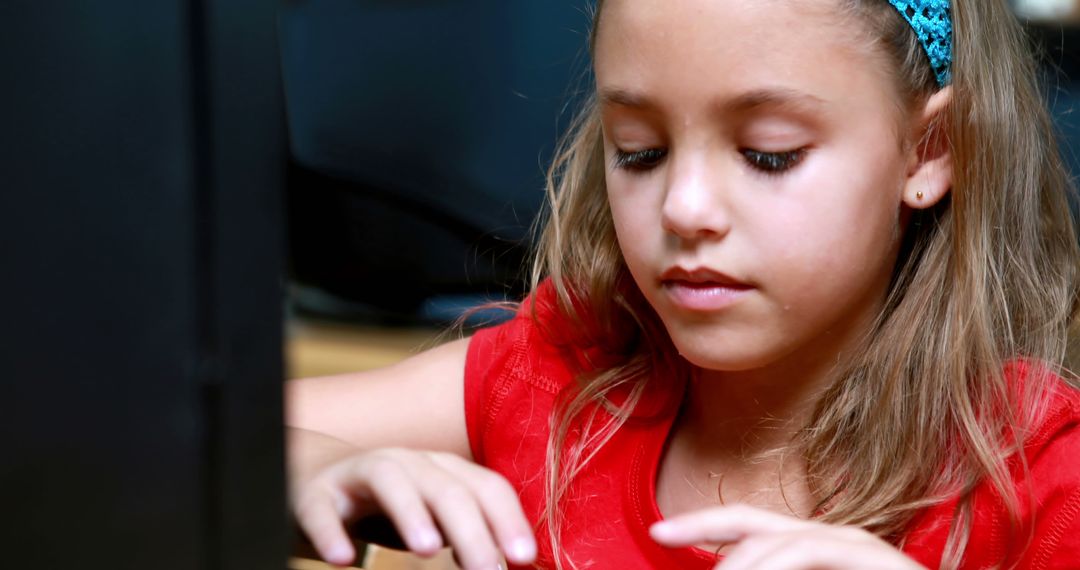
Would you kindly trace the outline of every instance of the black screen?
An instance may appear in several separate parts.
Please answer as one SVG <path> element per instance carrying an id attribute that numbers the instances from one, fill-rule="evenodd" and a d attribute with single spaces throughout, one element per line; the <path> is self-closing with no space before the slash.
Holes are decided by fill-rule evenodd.
<path id="1" fill-rule="evenodd" d="M 283 567 L 287 551 L 281 416 L 281 233 L 284 136 L 275 30 L 276 2 L 268 0 L 166 1 L 70 1 L 10 0 L 0 3 L 0 71 L 5 81 L 0 93 L 0 246 L 3 250 L 0 427 L 0 487 L 5 568 L 85 568 L 226 569 Z"/>

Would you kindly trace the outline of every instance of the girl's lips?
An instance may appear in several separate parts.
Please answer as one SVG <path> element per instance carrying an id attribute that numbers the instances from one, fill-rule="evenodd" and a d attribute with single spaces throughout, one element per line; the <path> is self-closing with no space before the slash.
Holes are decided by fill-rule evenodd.
<path id="1" fill-rule="evenodd" d="M 730 306 L 751 292 L 755 288 L 745 284 L 734 282 L 721 282 L 693 281 L 682 279 L 662 280 L 662 287 L 676 307 L 686 310 L 702 312 L 711 311 L 718 311 Z"/>
<path id="2" fill-rule="evenodd" d="M 749 288 L 748 284 L 738 279 L 706 267 L 699 267 L 692 269 L 687 269 L 680 266 L 674 266 L 664 271 L 660 276 L 660 282 L 684 282 L 691 285 L 701 285 L 724 286 L 735 288 Z"/>

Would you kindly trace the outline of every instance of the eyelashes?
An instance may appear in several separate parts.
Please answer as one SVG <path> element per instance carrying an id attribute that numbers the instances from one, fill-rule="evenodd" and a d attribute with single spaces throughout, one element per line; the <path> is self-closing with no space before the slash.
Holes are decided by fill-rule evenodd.
<path id="1" fill-rule="evenodd" d="M 790 170 L 799 164 L 806 155 L 807 149 L 803 148 L 780 152 L 766 152 L 742 147 L 739 151 L 745 161 L 752 169 L 767 175 L 780 175 Z M 663 148 L 655 148 L 629 152 L 616 149 L 613 160 L 613 167 L 635 173 L 645 173 L 657 167 L 664 161 L 668 154 L 668 150 Z"/>
<path id="2" fill-rule="evenodd" d="M 781 174 L 791 169 L 800 163 L 807 149 L 799 149 L 782 152 L 765 152 L 749 149 L 741 149 L 740 152 L 751 167 L 762 172 L 770 174 Z"/>
<path id="3" fill-rule="evenodd" d="M 620 169 L 627 170 L 633 172 L 643 172 L 653 169 L 661 163 L 667 155 L 667 149 L 649 149 L 631 152 L 627 152 L 616 149 L 614 159 L 614 167 Z"/>

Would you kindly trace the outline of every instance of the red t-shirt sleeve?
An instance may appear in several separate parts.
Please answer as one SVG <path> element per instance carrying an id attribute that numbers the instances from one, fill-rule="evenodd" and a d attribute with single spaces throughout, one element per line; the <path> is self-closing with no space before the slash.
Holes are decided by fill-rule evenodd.
<path id="1" fill-rule="evenodd" d="M 1028 470 L 1027 478 L 1021 469 L 1014 474 L 1021 501 L 1021 523 L 1017 529 L 1011 525 L 1000 500 L 988 488 L 976 496 L 977 514 L 980 503 L 984 506 L 986 516 L 976 523 L 970 543 L 976 547 L 972 553 L 973 558 L 980 559 L 979 554 L 987 555 L 990 562 L 1000 553 L 1006 553 L 1006 566 L 1027 570 L 1075 570 L 1080 567 L 1080 393 L 1059 379 L 1054 391 L 1052 405 L 1044 423 L 1028 439 L 1026 447 Z M 972 564 L 964 567 L 979 568 L 984 566 Z"/>
<path id="2" fill-rule="evenodd" d="M 1074 570 L 1080 567 L 1080 426 L 1075 421 L 1066 428 L 1056 433 L 1034 460 L 1031 466 L 1031 474 L 1038 514 L 1035 522 L 1034 539 L 1031 547 L 1024 557 L 1031 562 L 1020 566 L 1034 570 Z"/>
<path id="3" fill-rule="evenodd" d="M 971 570 L 996 567 L 1015 568 L 1019 570 L 1080 570 L 1080 393 L 1058 378 L 1051 387 L 1051 400 L 1048 411 L 1040 427 L 1028 436 L 1025 450 L 1028 472 L 1026 476 L 1017 461 L 1010 461 L 1021 505 L 1019 526 L 1012 524 L 1000 497 L 988 482 L 984 482 L 974 494 L 975 515 L 962 569 Z M 957 503 L 953 500 L 930 509 L 917 519 L 907 537 L 904 552 L 925 566 L 938 569 Z"/>
<path id="4" fill-rule="evenodd" d="M 465 410 L 466 424 L 470 447 L 474 460 L 481 464 L 486 463 L 482 444 L 484 433 L 497 411 L 497 390 L 506 388 L 505 375 L 514 365 L 516 347 L 527 333 L 527 323 L 518 315 L 505 323 L 476 332 L 470 341 L 465 364 Z"/>
<path id="5" fill-rule="evenodd" d="M 502 324 L 478 331 L 471 339 L 466 358 L 464 387 L 466 425 L 473 459 L 480 464 L 488 466 L 487 447 L 499 447 L 509 441 L 537 432 L 536 423 L 530 421 L 527 435 L 520 426 L 511 425 L 507 417 L 500 417 L 506 410 L 507 402 L 518 403 L 528 398 L 530 411 L 536 420 L 546 425 L 546 417 L 550 411 L 551 397 L 572 380 L 571 366 L 573 350 L 561 312 L 554 309 L 554 287 L 548 282 L 543 282 L 534 296 L 524 301 L 513 318 Z M 516 411 L 513 418 L 521 420 L 521 411 Z"/>

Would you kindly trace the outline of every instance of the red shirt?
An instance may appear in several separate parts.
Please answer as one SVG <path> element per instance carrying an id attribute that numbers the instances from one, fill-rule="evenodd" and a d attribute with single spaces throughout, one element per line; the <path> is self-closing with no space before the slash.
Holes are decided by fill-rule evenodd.
<path id="1" fill-rule="evenodd" d="M 471 340 L 465 370 L 465 410 L 471 449 L 476 461 L 504 475 L 518 491 L 527 516 L 536 525 L 543 514 L 545 459 L 550 419 L 557 393 L 574 379 L 571 365 L 589 351 L 564 341 L 552 342 L 534 323 L 528 310 L 522 310 L 514 319 L 502 325 L 480 331 Z M 580 568 L 656 569 L 711 569 L 717 560 L 713 553 L 693 548 L 668 549 L 651 540 L 646 529 L 662 517 L 656 503 L 655 478 L 674 415 L 666 404 L 673 395 L 659 382 L 652 382 L 634 415 L 600 451 L 576 480 L 562 507 L 564 519 L 563 548 Z M 1062 383 L 1042 424 L 1026 447 L 1036 508 L 1023 507 L 1021 529 L 1013 531 L 1003 506 L 987 484 L 976 490 L 974 526 L 962 569 L 989 568 L 1004 558 L 1024 569 L 1080 569 L 1080 394 Z M 906 536 L 904 552 L 927 568 L 939 568 L 955 502 L 932 507 L 917 517 Z M 545 535 L 539 536 L 541 569 L 554 567 Z M 541 309 L 541 319 L 552 314 Z M 1023 549 L 1029 535 L 1033 540 Z"/>

